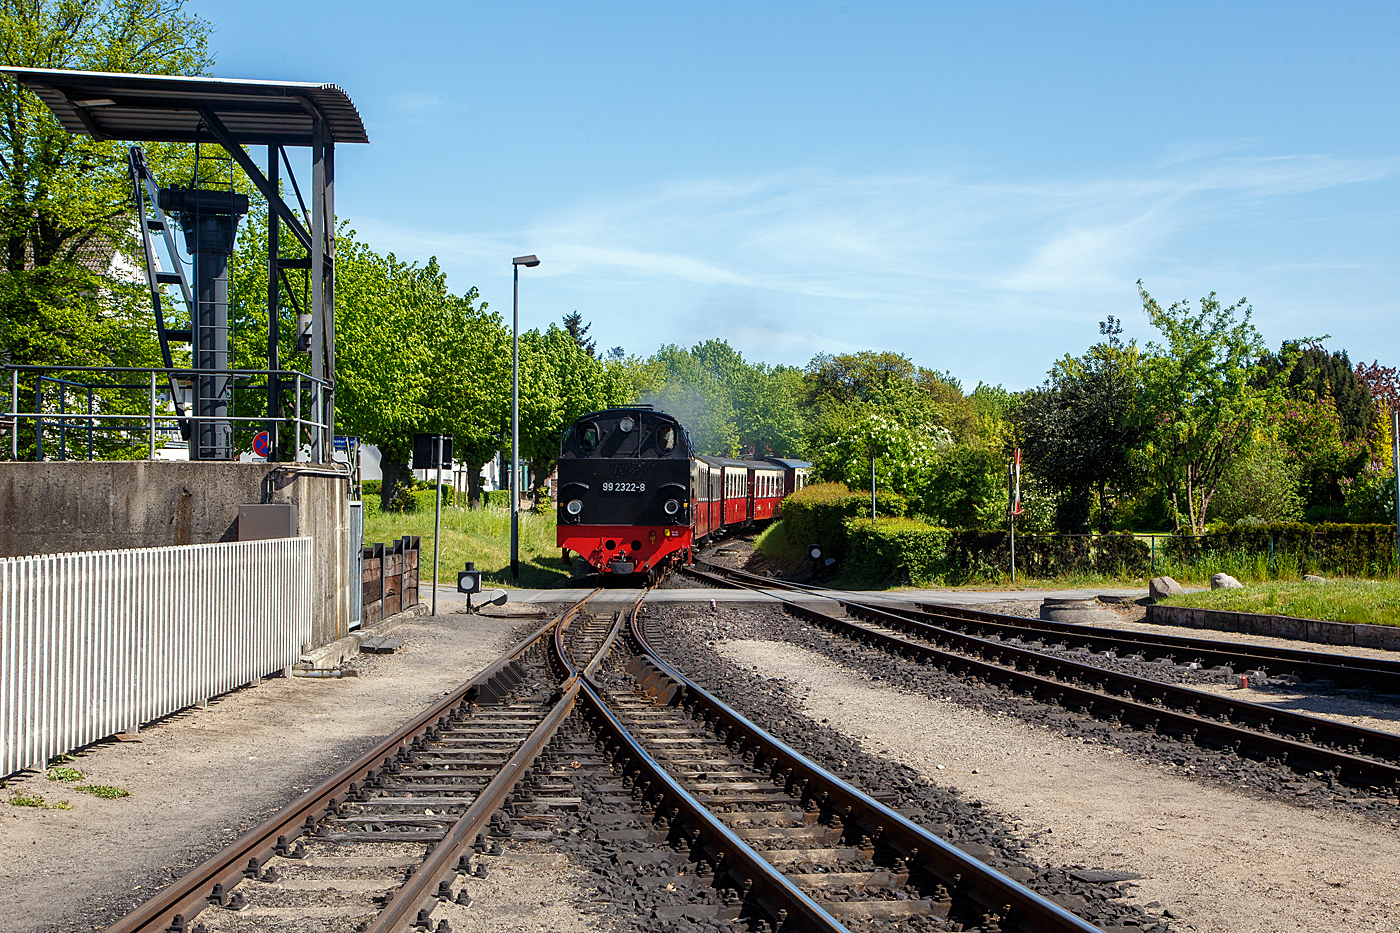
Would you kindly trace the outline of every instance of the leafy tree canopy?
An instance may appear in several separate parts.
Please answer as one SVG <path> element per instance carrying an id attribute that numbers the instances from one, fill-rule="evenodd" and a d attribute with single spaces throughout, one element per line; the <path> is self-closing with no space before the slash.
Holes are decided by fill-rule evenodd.
<path id="1" fill-rule="evenodd" d="M 134 255 L 130 189 L 125 145 L 67 133 L 37 97 L 7 77 L 0 77 L 0 238 L 4 245 L 0 266 L 0 360 L 16 363 L 70 363 L 76 365 L 148 364 L 155 361 L 148 313 L 131 283 L 106 274 L 114 248 Z M 8 66 L 167 74 L 203 74 L 213 64 L 206 45 L 211 25 L 186 11 L 182 0 L 0 0 L 0 56 Z M 148 145 L 148 162 L 159 172 L 187 162 L 187 146 Z"/>

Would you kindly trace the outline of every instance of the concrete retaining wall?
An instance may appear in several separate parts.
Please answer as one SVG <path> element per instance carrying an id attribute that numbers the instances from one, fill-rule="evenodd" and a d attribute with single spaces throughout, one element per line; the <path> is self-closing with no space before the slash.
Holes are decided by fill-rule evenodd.
<path id="1" fill-rule="evenodd" d="M 326 644 L 348 634 L 350 570 L 348 484 L 345 478 L 308 465 L 174 461 L 0 462 L 0 557 L 238 541 L 238 507 L 250 503 L 293 502 L 297 508 L 297 534 L 314 539 L 312 645 Z"/>
<path id="2" fill-rule="evenodd" d="M 1345 645 L 1400 651 L 1400 626 L 1340 623 L 1275 615 L 1149 604 L 1145 621 L 1152 623 L 1292 639 L 1322 644 Z"/>

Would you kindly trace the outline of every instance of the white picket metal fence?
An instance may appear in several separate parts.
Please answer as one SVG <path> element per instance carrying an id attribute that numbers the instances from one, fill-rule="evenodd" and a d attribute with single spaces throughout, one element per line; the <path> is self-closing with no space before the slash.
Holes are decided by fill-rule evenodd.
<path id="1" fill-rule="evenodd" d="M 52 757 L 175 712 L 295 664 L 311 635 L 312 583 L 312 539 L 285 539 L 50 555 L 0 559 L 0 777 L 27 767 L 40 767 Z"/>

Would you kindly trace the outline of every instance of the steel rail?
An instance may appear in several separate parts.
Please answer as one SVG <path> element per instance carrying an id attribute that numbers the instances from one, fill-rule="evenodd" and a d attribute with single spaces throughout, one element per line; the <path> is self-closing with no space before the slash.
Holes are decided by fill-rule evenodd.
<path id="1" fill-rule="evenodd" d="M 595 729 L 609 737 L 603 741 L 611 758 L 625 756 L 640 775 L 643 800 L 654 798 L 667 828 L 676 822 L 688 823 L 684 830 L 690 848 L 707 850 L 715 867 L 716 878 L 727 873 L 734 880 L 736 888 L 747 893 L 756 885 L 755 899 L 782 931 L 801 930 L 811 933 L 848 933 L 848 929 L 754 850 L 679 783 L 665 769 L 630 732 L 604 700 L 603 691 L 591 678 L 618 635 L 624 621 L 621 616 L 599 653 L 580 674 L 584 693 Z M 645 591 L 626 616 L 629 630 L 635 633 Z"/>
<path id="2" fill-rule="evenodd" d="M 565 642 L 565 632 L 578 615 L 586 598 L 560 617 L 553 627 L 554 662 L 567 674 L 552 710 L 502 768 L 453 827 L 406 880 L 379 914 L 362 928 L 361 933 L 395 933 L 411 923 L 422 926 L 438 902 L 437 893 L 445 882 L 449 884 L 461 870 L 458 861 L 463 850 L 488 829 L 492 816 L 506 804 L 516 784 L 573 710 L 582 684 L 581 673 L 570 659 Z M 621 628 L 623 618 L 619 615 L 609 633 L 587 664 L 596 668 L 613 644 Z M 645 589 L 637 598 L 635 611 L 646 595 Z"/>
<path id="3" fill-rule="evenodd" d="M 954 673 L 959 670 L 1052 698 L 1055 703 L 1070 701 L 1096 715 L 1111 715 L 1193 741 L 1213 744 L 1266 760 L 1274 759 L 1310 770 L 1333 773 L 1351 783 L 1400 794 L 1400 736 L 1117 672 L 923 623 L 868 605 L 836 599 L 850 611 L 897 630 L 902 629 L 928 641 L 914 641 L 863 626 L 850 619 L 834 619 L 781 595 L 773 594 L 788 610 L 810 621 L 878 644 L 897 653 L 938 663 Z M 1335 747 L 1313 744 L 1315 738 L 1330 740 Z M 1058 676 L 1046 677 L 1035 672 L 1043 667 Z M 1390 756 L 1390 762 L 1362 755 L 1367 754 Z M 1166 708 L 1168 702 L 1176 703 L 1188 711 Z M 1286 728 L 1296 738 L 1274 732 Z"/>
<path id="4" fill-rule="evenodd" d="M 602 740 L 609 755 L 615 759 L 625 756 L 640 775 L 637 780 L 645 800 L 655 800 L 669 830 L 673 823 L 690 823 L 684 828 L 691 851 L 705 850 L 714 864 L 716 875 L 727 874 L 734 880 L 736 888 L 747 893 L 756 886 L 754 897 L 783 931 L 800 929 L 812 933 L 846 933 L 847 929 L 741 839 L 686 790 L 651 756 L 607 705 L 598 687 L 589 680 L 582 680 L 583 694 L 587 699 L 595 728 L 608 736 Z"/>
<path id="5" fill-rule="evenodd" d="M 810 760 L 690 680 L 659 656 L 646 639 L 635 613 L 630 623 L 630 639 L 652 672 L 637 678 L 648 692 L 669 705 L 681 705 L 720 725 L 720 731 L 745 754 L 752 754 L 756 767 L 767 768 L 775 783 L 800 788 L 804 799 L 813 799 L 863 828 L 878 844 L 889 847 L 913 864 L 921 866 L 941 884 L 980 905 L 999 922 L 1008 921 L 1027 933 L 1094 933 L 1098 928 L 958 849 Z"/>
<path id="6" fill-rule="evenodd" d="M 408 757 L 415 743 L 448 725 L 448 718 L 455 708 L 469 704 L 485 694 L 504 692 L 518 676 L 512 667 L 524 653 L 542 640 L 566 617 L 573 618 L 599 590 L 595 590 L 558 617 L 533 632 L 473 678 L 413 718 L 370 751 L 325 780 L 107 928 L 106 933 L 162 933 L 170 929 L 187 930 L 195 916 L 219 896 L 223 896 L 246 877 L 259 877 L 262 865 L 274 855 L 289 853 L 299 837 L 315 834 L 316 824 L 327 817 L 346 795 L 355 794 L 358 783 L 374 775 L 377 767 L 392 768 L 395 761 Z"/>
<path id="7" fill-rule="evenodd" d="M 785 589 L 881 609 L 910 617 L 948 628 L 948 622 L 974 624 L 999 635 L 1041 640 L 1048 635 L 1056 635 L 1063 641 L 1101 651 L 1130 648 L 1145 655 L 1146 660 L 1175 659 L 1179 656 L 1214 665 L 1227 665 L 1238 671 L 1253 669 L 1274 674 L 1291 674 L 1307 680 L 1328 680 L 1338 684 L 1370 687 L 1380 692 L 1400 692 L 1400 661 L 1360 656 L 1342 656 L 1329 652 L 1225 642 L 1218 640 L 1024 618 L 958 606 L 919 602 L 917 608 L 868 602 L 849 592 L 768 578 L 742 571 L 705 564 L 711 571 L 766 588 Z"/>
<path id="8" fill-rule="evenodd" d="M 1204 664 L 1229 666 L 1238 671 L 1253 669 L 1273 675 L 1288 674 L 1304 680 L 1326 680 L 1343 686 L 1365 686 L 1382 693 L 1400 692 L 1400 662 L 1363 656 L 1349 657 L 1332 653 L 1224 642 L 1217 640 L 1132 631 L 1003 615 L 962 607 L 920 604 L 918 609 L 890 608 L 894 612 L 922 621 L 936 620 L 940 628 L 958 624 L 966 628 L 976 627 L 999 635 L 1038 640 L 1054 637 L 1058 641 L 1099 651 L 1130 647 L 1149 660 L 1184 658 Z"/>

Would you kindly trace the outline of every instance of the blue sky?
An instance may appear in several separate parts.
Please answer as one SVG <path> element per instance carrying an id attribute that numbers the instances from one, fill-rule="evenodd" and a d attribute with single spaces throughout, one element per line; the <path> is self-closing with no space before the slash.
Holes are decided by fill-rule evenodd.
<path id="1" fill-rule="evenodd" d="M 199 2 L 190 7 L 213 22 L 218 76 L 337 82 L 360 107 L 372 144 L 338 149 L 337 211 L 376 249 L 419 261 L 436 254 L 456 291 L 475 284 L 493 308 L 510 316 L 510 257 L 534 251 L 543 265 L 522 273 L 522 326 L 534 326 L 580 310 L 601 345 L 649 355 L 660 345 L 724 337 L 751 359 L 802 365 L 815 353 L 891 348 L 965 381 L 1032 386 L 1059 355 L 1084 349 L 1107 314 L 1123 318 L 1130 336 L 1150 337 L 1135 290 L 1139 277 L 1158 300 L 1248 297 L 1267 341 L 1327 333 L 1355 359 L 1400 363 L 1394 340 L 1400 300 L 1400 4 L 913 4 L 842 2 L 740 4 Z"/>

